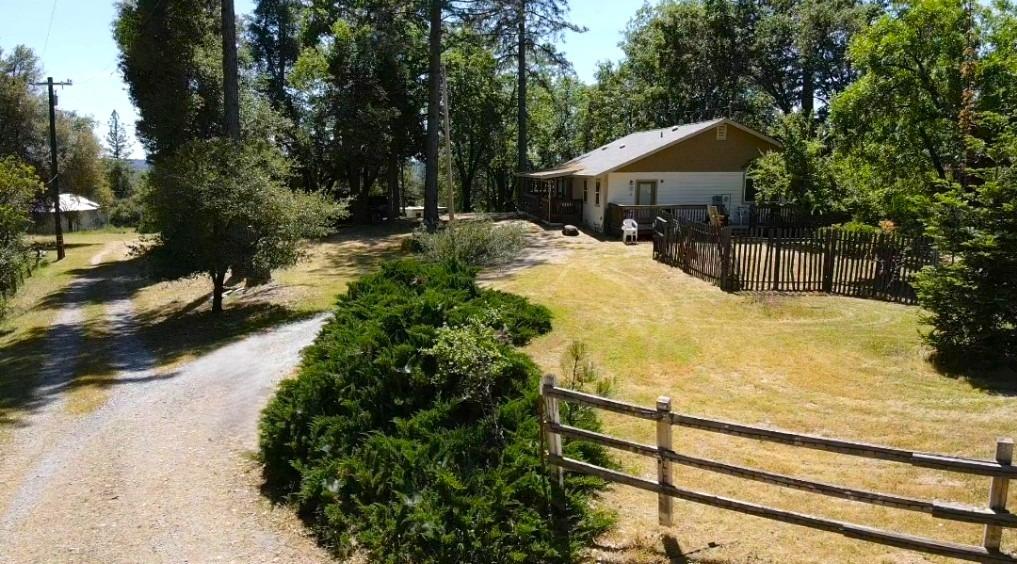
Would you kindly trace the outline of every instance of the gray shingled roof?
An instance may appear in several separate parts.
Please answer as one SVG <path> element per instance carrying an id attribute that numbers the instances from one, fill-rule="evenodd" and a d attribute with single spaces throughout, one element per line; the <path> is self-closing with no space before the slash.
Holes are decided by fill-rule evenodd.
<path id="1" fill-rule="evenodd" d="M 725 123 L 746 131 L 779 146 L 776 141 L 752 129 L 725 118 L 718 118 L 713 120 L 633 133 L 621 138 L 553 168 L 523 175 L 534 178 L 550 178 L 562 176 L 598 176 L 615 170 L 696 135 L 720 124 Z"/>

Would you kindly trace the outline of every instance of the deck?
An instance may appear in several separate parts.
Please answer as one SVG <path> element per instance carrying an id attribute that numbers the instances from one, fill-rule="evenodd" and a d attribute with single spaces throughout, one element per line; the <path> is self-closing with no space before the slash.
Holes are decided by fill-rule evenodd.
<path id="1" fill-rule="evenodd" d="M 626 205 L 610 203 L 607 207 L 604 227 L 606 235 L 621 236 L 621 225 L 624 219 L 631 217 L 637 221 L 641 233 L 648 233 L 652 232 L 654 221 L 658 216 L 668 218 L 678 218 L 695 222 L 707 222 L 707 205 Z"/>

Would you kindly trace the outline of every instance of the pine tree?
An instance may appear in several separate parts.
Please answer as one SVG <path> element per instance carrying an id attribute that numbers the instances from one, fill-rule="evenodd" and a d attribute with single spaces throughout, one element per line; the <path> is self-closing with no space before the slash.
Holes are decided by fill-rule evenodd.
<path id="1" fill-rule="evenodd" d="M 126 129 L 121 122 L 118 113 L 115 109 L 111 114 L 108 124 L 108 130 L 105 137 L 106 149 L 108 156 L 115 160 L 119 160 L 129 156 L 132 150 L 132 146 Z"/>
<path id="2" fill-rule="evenodd" d="M 498 52 L 503 62 L 514 58 L 517 83 L 517 165 L 519 172 L 530 169 L 527 101 L 528 91 L 528 81 L 532 73 L 531 64 L 537 59 L 563 67 L 569 67 L 570 63 L 551 43 L 566 31 L 583 32 L 587 30 L 568 21 L 567 16 L 569 8 L 567 0 L 479 0 L 474 7 L 467 10 L 467 17 L 494 41 Z"/>

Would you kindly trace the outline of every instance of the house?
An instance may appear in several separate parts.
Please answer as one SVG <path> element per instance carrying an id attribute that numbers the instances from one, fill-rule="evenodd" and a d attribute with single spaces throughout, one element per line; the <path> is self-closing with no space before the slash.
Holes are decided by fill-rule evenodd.
<path id="1" fill-rule="evenodd" d="M 79 195 L 64 193 L 59 196 L 63 231 L 68 232 L 103 228 L 106 224 L 106 216 L 98 203 Z M 52 204 L 49 200 L 38 203 L 32 210 L 33 224 L 31 231 L 36 234 L 52 234 L 54 230 L 54 209 Z"/>
<path id="2" fill-rule="evenodd" d="M 627 217 L 635 217 L 642 228 L 648 228 L 658 214 L 665 213 L 705 220 L 708 205 L 722 205 L 731 222 L 738 223 L 747 219 L 755 195 L 746 171 L 751 162 L 766 152 L 781 149 L 778 142 L 758 131 L 729 119 L 720 119 L 634 133 L 619 139 L 551 169 L 519 175 L 524 179 L 520 209 L 541 220 L 550 223 L 580 223 L 597 232 L 617 233 L 622 220 Z"/>

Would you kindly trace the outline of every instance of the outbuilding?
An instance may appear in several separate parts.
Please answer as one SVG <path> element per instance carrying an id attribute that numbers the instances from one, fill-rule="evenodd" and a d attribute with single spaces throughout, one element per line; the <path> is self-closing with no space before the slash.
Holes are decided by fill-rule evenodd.
<path id="1" fill-rule="evenodd" d="M 76 194 L 65 193 L 60 195 L 60 206 L 63 232 L 99 229 L 105 226 L 107 222 L 106 216 L 99 204 L 87 198 Z M 46 201 L 36 205 L 32 213 L 34 223 L 32 232 L 38 234 L 51 234 L 55 231 L 54 218 L 54 207 L 48 199 Z"/>

